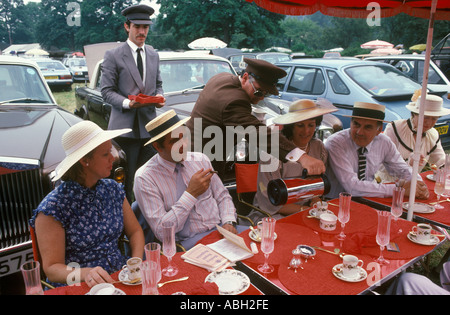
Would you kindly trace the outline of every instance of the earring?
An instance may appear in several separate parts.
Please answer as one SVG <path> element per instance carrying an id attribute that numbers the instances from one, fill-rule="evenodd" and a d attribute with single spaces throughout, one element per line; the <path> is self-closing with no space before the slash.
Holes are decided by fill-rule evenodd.
<path id="1" fill-rule="evenodd" d="M 86 163 L 86 167 L 90 166 L 89 165 L 89 163 Z"/>

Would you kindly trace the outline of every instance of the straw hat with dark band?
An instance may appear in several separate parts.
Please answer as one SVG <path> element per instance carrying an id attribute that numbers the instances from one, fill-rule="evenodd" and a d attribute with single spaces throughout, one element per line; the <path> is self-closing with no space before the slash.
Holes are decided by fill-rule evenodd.
<path id="1" fill-rule="evenodd" d="M 355 102 L 354 104 L 353 111 L 352 115 L 344 115 L 342 116 L 348 117 L 359 118 L 380 121 L 385 122 L 389 122 L 384 120 L 385 116 L 385 106 L 380 104 L 373 103 L 359 102 Z"/>
<path id="2" fill-rule="evenodd" d="M 129 128 L 117 130 L 103 130 L 96 124 L 90 121 L 81 121 L 68 129 L 63 135 L 62 140 L 62 144 L 66 154 L 66 158 L 55 168 L 56 175 L 53 181 L 60 179 L 72 166 L 87 154 L 103 143 L 116 137 L 131 131 Z"/>
<path id="3" fill-rule="evenodd" d="M 169 110 L 154 119 L 147 124 L 146 127 L 147 132 L 149 133 L 151 138 L 145 145 L 147 145 L 159 139 L 167 134 L 173 130 L 186 123 L 190 118 L 190 117 L 185 118 L 181 120 L 176 114 L 175 110 Z"/>
<path id="4" fill-rule="evenodd" d="M 290 124 L 310 119 L 330 113 L 339 110 L 330 103 L 328 107 L 324 107 L 320 104 L 320 100 L 316 102 L 308 99 L 303 99 L 294 102 L 290 105 L 288 113 L 280 116 L 274 119 L 273 121 L 275 124 L 284 125 Z"/>

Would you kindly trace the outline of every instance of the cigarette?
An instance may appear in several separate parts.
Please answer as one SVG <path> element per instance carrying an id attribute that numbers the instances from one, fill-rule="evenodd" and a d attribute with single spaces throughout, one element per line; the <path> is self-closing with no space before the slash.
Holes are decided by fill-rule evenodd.
<path id="1" fill-rule="evenodd" d="M 218 174 L 218 171 L 216 171 L 212 170 L 213 171 L 209 171 L 211 172 L 209 173 Z"/>

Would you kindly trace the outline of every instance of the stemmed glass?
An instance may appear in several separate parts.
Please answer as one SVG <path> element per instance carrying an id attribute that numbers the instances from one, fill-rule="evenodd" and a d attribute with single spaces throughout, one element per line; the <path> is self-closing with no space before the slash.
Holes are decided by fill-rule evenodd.
<path id="1" fill-rule="evenodd" d="M 377 244 L 380 246 L 380 256 L 375 260 L 381 265 L 385 265 L 390 262 L 383 257 L 383 253 L 384 247 L 388 245 L 390 240 L 390 231 L 391 213 L 387 211 L 378 211 L 378 223 L 376 239 Z"/>
<path id="2" fill-rule="evenodd" d="M 265 260 L 264 264 L 258 266 L 258 270 L 262 273 L 270 273 L 274 271 L 274 267 L 268 264 L 268 260 L 269 254 L 273 252 L 274 248 L 275 228 L 276 220 L 270 217 L 266 217 L 262 219 L 261 240 L 261 250 L 264 254 Z"/>
<path id="3" fill-rule="evenodd" d="M 445 171 L 442 169 L 437 169 L 435 175 L 435 181 L 434 192 L 435 192 L 437 196 L 437 200 L 438 202 L 433 206 L 437 209 L 441 209 L 445 208 L 439 203 L 439 200 L 442 194 L 444 193 L 445 189 Z"/>
<path id="4" fill-rule="evenodd" d="M 394 187 L 392 200 L 391 211 L 392 216 L 394 216 L 396 225 L 398 223 L 397 221 L 400 216 L 402 215 L 403 211 L 403 201 L 405 190 L 404 188 L 395 186 L 397 187 Z M 399 227 L 398 233 L 399 233 L 403 232 L 402 231 Z"/>
<path id="5" fill-rule="evenodd" d="M 175 276 L 178 272 L 178 268 L 172 265 L 171 261 L 176 252 L 175 235 L 175 222 L 162 222 L 163 234 L 163 254 L 167 257 L 168 261 L 168 266 L 162 270 L 162 274 L 168 277 Z"/>
<path id="6" fill-rule="evenodd" d="M 159 243 L 154 242 L 150 243 L 149 243 L 144 246 L 146 261 L 151 261 L 155 263 L 156 264 L 157 272 L 157 281 L 158 283 L 161 279 L 161 267 L 160 263 L 161 247 Z"/>
<path id="7" fill-rule="evenodd" d="M 352 196 L 351 194 L 346 192 L 343 192 L 339 194 L 339 205 L 338 220 L 340 221 L 342 229 L 340 234 L 336 237 L 340 240 L 343 241 L 346 237 L 345 233 L 344 232 L 345 224 L 349 221 L 350 217 L 350 204 Z"/>

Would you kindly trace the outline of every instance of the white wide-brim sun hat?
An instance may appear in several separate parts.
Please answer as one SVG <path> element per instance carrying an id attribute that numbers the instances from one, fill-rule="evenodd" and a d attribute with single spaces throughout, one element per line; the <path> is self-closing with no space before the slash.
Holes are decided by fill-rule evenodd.
<path id="1" fill-rule="evenodd" d="M 424 105 L 424 115 L 429 116 L 438 117 L 448 115 L 450 114 L 450 109 L 444 108 L 443 105 L 443 99 L 440 97 L 435 95 L 427 94 Z M 405 107 L 414 113 L 419 114 L 421 99 L 420 95 L 417 100 L 410 103 Z"/>
<path id="2" fill-rule="evenodd" d="M 55 168 L 56 175 L 53 179 L 53 181 L 57 181 L 59 179 L 77 162 L 87 154 L 103 143 L 116 137 L 131 131 L 130 128 L 115 130 L 104 130 L 92 121 L 82 121 L 70 127 L 62 136 L 62 144 L 66 154 L 66 158 Z"/>

